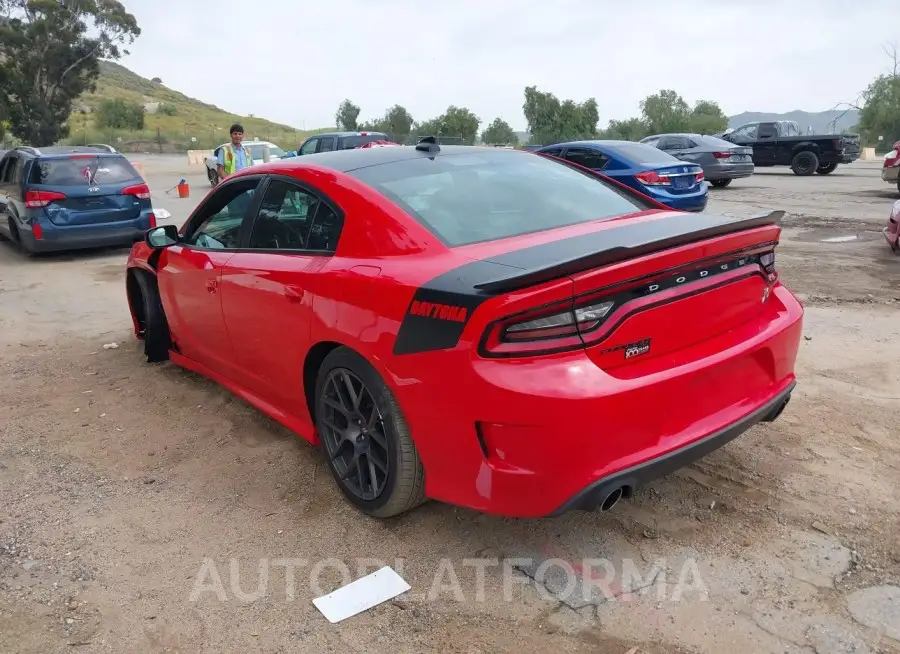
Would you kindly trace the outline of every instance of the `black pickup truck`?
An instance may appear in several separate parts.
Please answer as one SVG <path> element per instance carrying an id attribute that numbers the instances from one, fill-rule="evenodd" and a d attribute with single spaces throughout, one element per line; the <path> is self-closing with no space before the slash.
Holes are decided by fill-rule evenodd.
<path id="1" fill-rule="evenodd" d="M 802 133 L 797 123 L 792 121 L 777 121 L 748 123 L 718 137 L 739 145 L 753 147 L 753 164 L 758 167 L 777 166 L 790 166 L 795 175 L 806 176 L 816 173 L 826 175 L 834 171 L 840 163 L 850 163 L 860 157 L 860 141 L 858 135 L 838 134 L 819 135 Z"/>

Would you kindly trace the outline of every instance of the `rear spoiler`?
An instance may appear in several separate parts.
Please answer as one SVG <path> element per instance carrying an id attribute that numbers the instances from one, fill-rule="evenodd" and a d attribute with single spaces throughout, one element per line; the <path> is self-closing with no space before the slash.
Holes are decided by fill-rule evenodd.
<path id="1" fill-rule="evenodd" d="M 490 294 L 507 293 L 586 270 L 639 257 L 651 253 L 729 234 L 780 224 L 785 212 L 780 210 L 742 218 L 731 218 L 699 213 L 681 213 L 652 220 L 640 221 L 627 220 L 618 225 L 587 234 L 537 246 L 542 256 L 528 258 L 540 261 L 540 265 L 530 268 L 522 266 L 517 271 L 501 277 L 474 284 L 476 290 Z M 503 261 L 509 267 L 512 262 Z"/>

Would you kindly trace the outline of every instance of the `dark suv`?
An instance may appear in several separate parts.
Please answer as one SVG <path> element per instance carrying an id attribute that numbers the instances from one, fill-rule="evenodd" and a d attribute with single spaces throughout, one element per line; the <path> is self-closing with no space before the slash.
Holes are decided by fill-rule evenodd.
<path id="1" fill-rule="evenodd" d="M 297 151 L 297 156 L 336 150 L 352 149 L 373 141 L 389 140 L 388 134 L 380 132 L 334 132 L 314 135 L 305 140 Z"/>
<path id="2" fill-rule="evenodd" d="M 11 240 L 27 253 L 130 244 L 143 238 L 144 231 L 156 225 L 149 188 L 140 175 L 124 156 L 99 147 L 82 147 L 16 148 L 5 153 L 0 160 L 0 236 Z"/>

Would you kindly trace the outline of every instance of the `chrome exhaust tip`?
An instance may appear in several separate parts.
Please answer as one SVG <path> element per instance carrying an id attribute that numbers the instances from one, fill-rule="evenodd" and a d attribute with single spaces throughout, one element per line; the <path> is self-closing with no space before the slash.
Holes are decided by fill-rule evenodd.
<path id="1" fill-rule="evenodd" d="M 599 511 L 606 512 L 612 509 L 623 496 L 623 488 L 619 487 L 608 494 L 599 507 Z"/>

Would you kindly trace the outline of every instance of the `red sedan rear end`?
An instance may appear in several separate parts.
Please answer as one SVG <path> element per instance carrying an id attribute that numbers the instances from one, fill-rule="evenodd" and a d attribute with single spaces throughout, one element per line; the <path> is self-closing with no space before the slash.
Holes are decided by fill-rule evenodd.
<path id="1" fill-rule="evenodd" d="M 131 252 L 128 288 L 135 328 L 151 360 L 169 359 L 219 382 L 322 449 L 336 483 L 350 502 L 373 516 L 397 515 L 430 498 L 508 516 L 546 516 L 572 509 L 608 509 L 645 482 L 698 459 L 760 422 L 776 419 L 791 398 L 803 308 L 778 279 L 775 251 L 780 235 L 780 211 L 744 219 L 672 211 L 593 172 L 535 154 L 490 148 L 439 146 L 431 140 L 414 148 L 397 146 L 324 153 L 253 167 L 234 176 L 211 192 L 182 230 L 160 226 Z"/>

